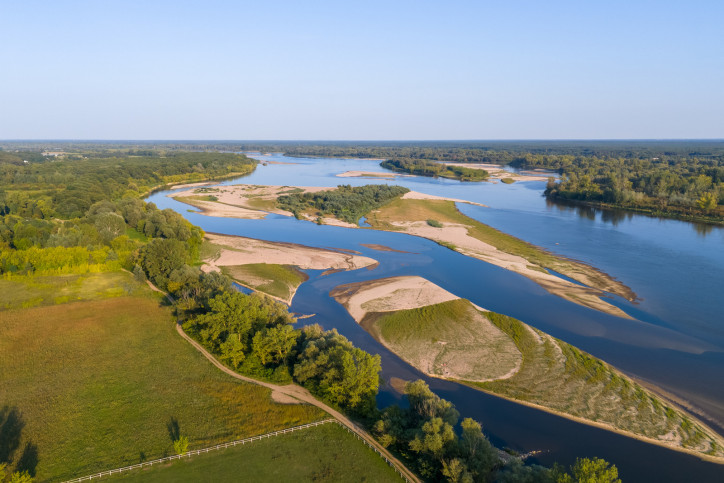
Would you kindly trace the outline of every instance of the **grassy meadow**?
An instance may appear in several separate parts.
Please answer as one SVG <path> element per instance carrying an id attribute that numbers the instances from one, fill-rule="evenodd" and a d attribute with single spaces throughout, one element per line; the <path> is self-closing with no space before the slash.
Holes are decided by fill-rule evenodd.
<path id="1" fill-rule="evenodd" d="M 191 482 L 205 481 L 224 482 L 250 481 L 275 483 L 285 481 L 346 482 L 374 482 L 401 481 L 400 476 L 375 452 L 360 442 L 345 429 L 333 423 L 323 425 L 238 446 L 191 457 L 165 465 L 159 465 L 140 470 L 114 478 L 138 483 Z"/>
<path id="2" fill-rule="evenodd" d="M 322 419 L 327 414 L 309 405 L 283 405 L 272 402 L 268 389 L 236 380 L 220 372 L 176 333 L 173 314 L 160 296 L 123 273 L 95 274 L 107 278 L 103 283 L 93 278 L 96 290 L 80 291 L 91 299 L 108 295 L 106 285 L 122 282 L 133 287 L 128 294 L 64 304 L 2 311 L 0 317 L 0 421 L 3 456 L 12 461 L 11 467 L 29 468 L 39 481 L 56 481 L 173 454 L 172 438 L 179 434 L 187 436 L 193 449 Z M 44 290 L 51 294 L 54 281 L 43 278 Z"/>
<path id="3" fill-rule="evenodd" d="M 437 304 L 394 312 L 373 313 L 366 315 L 360 324 L 377 339 L 409 363 L 426 373 L 444 377 L 471 380 L 485 380 L 501 377 L 518 367 L 522 356 L 511 339 L 488 321 L 467 300 L 457 299 Z"/>
<path id="4" fill-rule="evenodd" d="M 724 456 L 720 441 L 683 412 L 670 406 L 660 399 L 600 360 L 566 343 L 528 326 L 513 318 L 489 312 L 485 314 L 488 319 L 511 337 L 524 357 L 522 367 L 513 377 L 503 380 L 469 384 L 509 398 L 532 403 L 563 413 L 611 426 L 618 429 L 710 455 Z"/>
<path id="5" fill-rule="evenodd" d="M 289 304 L 297 288 L 308 278 L 305 274 L 295 267 L 286 265 L 259 263 L 249 264 L 222 267 L 222 272 L 238 282 L 255 290 L 267 294 L 285 301 Z"/>
<path id="6" fill-rule="evenodd" d="M 0 278 L 0 309 L 26 308 L 40 306 L 45 306 L 83 300 L 92 300 L 143 294 L 146 288 L 136 282 L 128 272 L 105 272 L 55 276 L 27 276 L 15 277 L 9 280 Z"/>

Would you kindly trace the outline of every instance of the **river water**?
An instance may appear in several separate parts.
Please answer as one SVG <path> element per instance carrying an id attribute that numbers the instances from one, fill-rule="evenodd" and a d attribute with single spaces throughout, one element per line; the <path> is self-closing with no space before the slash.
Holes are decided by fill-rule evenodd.
<path id="1" fill-rule="evenodd" d="M 549 203 L 541 196 L 546 182 L 472 183 L 417 177 L 399 177 L 393 180 L 336 177 L 346 171 L 384 171 L 374 160 L 295 158 L 278 155 L 253 155 L 263 162 L 252 175 L 223 183 L 307 186 L 363 185 L 373 183 L 399 184 L 420 192 L 478 202 L 489 207 L 458 204 L 459 209 L 469 216 L 556 253 L 591 264 L 624 282 L 640 297 L 634 304 L 614 295 L 609 300 L 638 320 L 617 318 L 575 305 L 550 294 L 524 277 L 449 250 L 430 241 L 403 234 L 325 226 L 272 214 L 262 221 L 207 217 L 189 211 L 190 207 L 165 196 L 168 192 L 156 193 L 147 199 L 162 208 L 172 208 L 206 231 L 315 246 L 356 250 L 381 262 L 379 267 L 323 276 L 317 271 L 307 271 L 311 278 L 299 288 L 290 310 L 317 316 L 301 321 L 337 329 L 365 351 L 382 354 L 384 378 L 425 379 L 435 392 L 454 403 L 463 416 L 478 419 L 493 443 L 520 451 L 543 450 L 537 461 L 548 466 L 555 461 L 568 465 L 578 456 L 601 456 L 616 464 L 624 481 L 724 481 L 724 467 L 689 456 L 532 409 L 454 383 L 426 377 L 377 343 L 327 293 L 339 284 L 399 275 L 419 275 L 485 308 L 513 316 L 601 358 L 635 377 L 652 382 L 700 409 L 705 420 L 721 431 L 724 423 L 724 298 L 724 229 L 677 221 Z M 380 406 L 399 401 L 400 395 L 384 387 L 378 399 Z M 375 251 L 362 244 L 381 244 L 407 253 Z"/>

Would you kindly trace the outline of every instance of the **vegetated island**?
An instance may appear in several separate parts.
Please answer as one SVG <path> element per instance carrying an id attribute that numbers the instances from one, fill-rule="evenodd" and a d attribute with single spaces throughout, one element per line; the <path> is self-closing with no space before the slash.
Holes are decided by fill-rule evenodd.
<path id="1" fill-rule="evenodd" d="M 568 344 L 513 318 L 483 310 L 420 277 L 393 277 L 338 286 L 329 293 L 377 340 L 410 364 L 429 375 L 457 381 L 488 392 L 586 423 L 724 463 L 724 438 L 683 411 L 669 404 L 604 362 Z"/>
<path id="2" fill-rule="evenodd" d="M 369 257 L 289 243 L 264 241 L 242 237 L 213 234 L 206 234 L 202 247 L 201 258 L 204 263 L 202 270 L 206 272 L 219 271 L 227 275 L 239 284 L 268 295 L 290 305 L 298 286 L 309 278 L 299 269 L 313 269 L 352 270 L 374 266 L 379 262 Z"/>
<path id="3" fill-rule="evenodd" d="M 625 312 L 601 298 L 607 291 L 633 301 L 636 296 L 629 288 L 602 272 L 585 264 L 561 257 L 474 220 L 460 213 L 455 206 L 455 202 L 476 203 L 413 192 L 399 186 L 369 185 L 359 187 L 341 186 L 336 188 L 252 187 L 248 185 L 218 187 L 218 202 L 204 201 L 204 213 L 213 214 L 215 205 L 222 206 L 221 210 L 228 215 L 242 218 L 259 216 L 272 211 L 322 223 L 357 228 L 361 217 L 365 216 L 368 224 L 375 229 L 402 232 L 432 240 L 448 248 L 523 275 L 537 283 L 548 291 L 575 303 L 621 317 L 629 317 Z M 184 202 L 201 203 L 193 198 L 209 188 L 197 188 L 174 195 L 177 199 Z M 567 276 L 580 283 L 574 283 L 558 276 L 548 270 Z M 251 208 L 263 202 L 266 212 Z M 237 207 L 231 212 L 229 206 Z"/>

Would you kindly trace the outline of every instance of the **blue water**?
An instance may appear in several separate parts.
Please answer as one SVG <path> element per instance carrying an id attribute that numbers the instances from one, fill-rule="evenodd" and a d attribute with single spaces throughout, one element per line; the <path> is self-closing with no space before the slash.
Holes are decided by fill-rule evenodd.
<path id="1" fill-rule="evenodd" d="M 641 298 L 636 304 L 614 296 L 610 301 L 639 320 L 622 319 L 589 310 L 551 295 L 524 277 L 446 249 L 430 241 L 402 234 L 324 226 L 271 214 L 264 220 L 243 220 L 208 217 L 186 211 L 190 208 L 158 193 L 148 198 L 162 208 L 171 207 L 205 230 L 268 240 L 356 250 L 381 262 L 377 269 L 341 272 L 325 276 L 310 270 L 310 280 L 301 286 L 291 308 L 293 312 L 318 314 L 302 322 L 334 327 L 365 350 L 383 355 L 383 377 L 424 378 L 438 394 L 454 402 L 463 415 L 480 419 L 492 441 L 522 451 L 541 449 L 548 451 L 538 458 L 542 463 L 570 462 L 577 456 L 601 456 L 617 463 L 624 479 L 653 482 L 649 460 L 664 461 L 655 481 L 682 481 L 686 475 L 699 474 L 699 481 L 716 481 L 715 476 L 724 476 L 724 467 L 701 462 L 695 458 L 559 418 L 455 384 L 425 377 L 372 339 L 327 293 L 338 284 L 397 275 L 419 275 L 487 309 L 511 315 L 600 357 L 631 374 L 653 382 L 690 401 L 715 425 L 724 421 L 724 385 L 721 376 L 724 365 L 724 330 L 721 316 L 724 306 L 720 291 L 724 284 L 724 229 L 707 229 L 688 223 L 555 205 L 542 198 L 543 182 L 491 183 L 461 183 L 453 180 L 407 177 L 394 180 L 343 178 L 334 176 L 347 170 L 384 171 L 375 160 L 288 158 L 278 154 L 258 157 L 263 160 L 298 164 L 261 164 L 254 173 L 242 179 L 223 183 L 312 186 L 361 185 L 373 183 L 400 184 L 416 191 L 485 203 L 489 208 L 459 204 L 459 209 L 472 217 L 552 251 L 594 265 L 629 285 Z M 378 398 L 381 405 L 399 400 L 399 395 L 386 387 Z M 410 253 L 374 251 L 360 244 L 380 244 Z"/>

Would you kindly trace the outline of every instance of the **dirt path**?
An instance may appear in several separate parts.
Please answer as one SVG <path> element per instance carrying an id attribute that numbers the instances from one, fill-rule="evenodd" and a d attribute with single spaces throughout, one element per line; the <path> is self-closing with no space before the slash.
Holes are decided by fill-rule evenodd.
<path id="1" fill-rule="evenodd" d="M 176 329 L 180 336 L 188 342 L 210 361 L 216 367 L 227 374 L 239 380 L 269 388 L 276 394 L 279 400 L 289 397 L 318 407 L 332 416 L 373 447 L 381 454 L 410 482 L 421 483 L 419 478 L 368 433 L 338 411 L 318 400 L 306 389 L 295 384 L 291 384 L 283 386 L 261 381 L 240 375 L 222 364 L 200 344 L 183 331 L 182 327 L 177 320 Z M 154 286 L 151 282 L 147 281 L 149 287 L 153 290 L 164 294 L 171 303 L 175 302 L 171 296 Z M 281 399 L 278 395 L 282 395 Z"/>
<path id="2" fill-rule="evenodd" d="M 306 403 L 316 406 L 331 415 L 380 452 L 386 458 L 410 481 L 420 483 L 419 479 L 385 448 L 364 430 L 338 411 L 318 400 L 306 389 L 295 384 L 282 386 L 261 381 L 240 375 L 222 364 L 202 346 L 183 331 L 181 325 L 177 323 L 176 328 L 178 333 L 209 360 L 213 364 L 222 371 L 237 379 L 269 388 L 273 391 Z"/>

